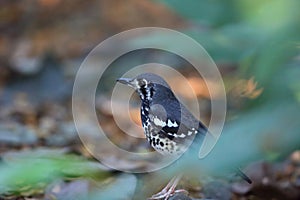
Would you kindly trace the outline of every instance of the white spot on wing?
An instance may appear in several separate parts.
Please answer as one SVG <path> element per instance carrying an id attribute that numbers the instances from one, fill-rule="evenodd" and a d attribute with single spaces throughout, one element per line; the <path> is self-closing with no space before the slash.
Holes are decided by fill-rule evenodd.
<path id="1" fill-rule="evenodd" d="M 175 120 L 174 123 L 170 120 L 168 120 L 168 126 L 171 127 L 178 127 L 178 125 Z"/>
<path id="2" fill-rule="evenodd" d="M 156 117 L 153 119 L 154 124 L 158 126 L 164 127 L 166 124 L 165 122 Z"/>

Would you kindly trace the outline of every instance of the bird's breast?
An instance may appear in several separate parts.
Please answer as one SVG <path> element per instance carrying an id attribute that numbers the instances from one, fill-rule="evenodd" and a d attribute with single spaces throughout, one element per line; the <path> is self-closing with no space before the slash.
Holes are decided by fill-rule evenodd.
<path id="1" fill-rule="evenodd" d="M 144 115 L 144 117 L 142 117 L 142 123 L 144 131 L 144 132 L 149 143 L 156 151 L 164 155 L 172 155 L 172 156 L 176 155 L 180 155 L 185 150 L 182 145 L 177 143 L 174 139 L 174 137 L 165 133 L 163 129 L 162 128 L 166 126 L 165 122 L 155 116 L 150 115 L 148 114 L 149 115 Z"/>

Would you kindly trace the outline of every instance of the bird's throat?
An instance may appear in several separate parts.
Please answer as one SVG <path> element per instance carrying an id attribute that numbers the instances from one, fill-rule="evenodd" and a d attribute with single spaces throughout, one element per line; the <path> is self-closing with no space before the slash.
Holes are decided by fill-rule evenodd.
<path id="1" fill-rule="evenodd" d="M 151 87 L 141 87 L 138 91 L 140 97 L 142 101 L 149 101 L 147 102 L 151 101 L 154 94 L 154 89 Z"/>

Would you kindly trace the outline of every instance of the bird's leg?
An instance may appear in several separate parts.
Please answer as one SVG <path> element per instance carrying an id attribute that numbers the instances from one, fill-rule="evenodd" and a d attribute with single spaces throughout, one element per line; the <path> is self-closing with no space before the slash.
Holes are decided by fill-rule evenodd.
<path id="1" fill-rule="evenodd" d="M 165 197 L 169 190 L 174 184 L 175 180 L 177 177 L 175 177 L 177 176 L 173 177 L 163 189 L 158 193 L 154 195 L 150 198 L 149 199 L 149 200 L 154 199 L 160 199 Z"/>
<path id="2" fill-rule="evenodd" d="M 187 191 L 182 189 L 176 190 L 175 189 L 178 183 L 182 177 L 182 174 L 179 175 L 174 177 L 173 177 L 169 183 L 168 183 L 166 187 L 165 187 L 158 193 L 152 196 L 149 200 L 155 200 L 162 199 L 166 200 L 175 193 L 181 193 L 179 192 L 188 193 Z"/>

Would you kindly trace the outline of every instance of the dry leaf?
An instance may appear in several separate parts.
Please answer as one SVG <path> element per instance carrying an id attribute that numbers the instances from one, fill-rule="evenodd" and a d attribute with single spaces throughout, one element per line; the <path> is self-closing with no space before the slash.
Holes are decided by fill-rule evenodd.
<path id="1" fill-rule="evenodd" d="M 251 99 L 254 99 L 258 97 L 263 92 L 263 88 L 257 88 L 257 82 L 254 81 L 254 77 L 252 77 L 248 80 L 242 80 L 238 81 L 237 86 L 235 89 L 235 90 L 239 97 L 240 96 Z"/>

